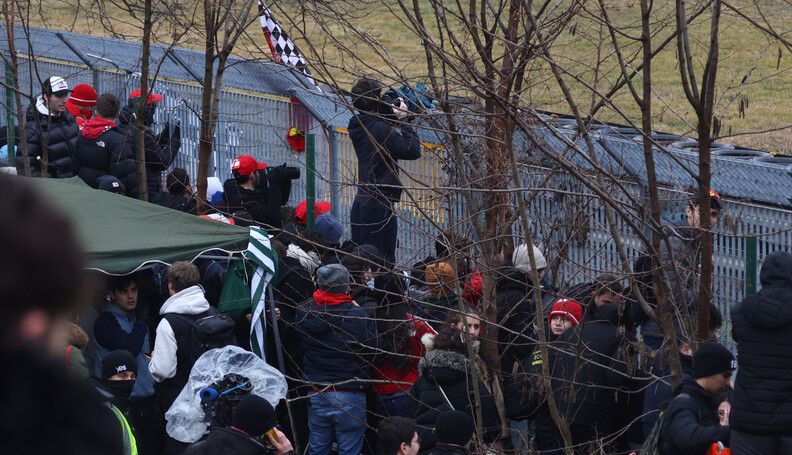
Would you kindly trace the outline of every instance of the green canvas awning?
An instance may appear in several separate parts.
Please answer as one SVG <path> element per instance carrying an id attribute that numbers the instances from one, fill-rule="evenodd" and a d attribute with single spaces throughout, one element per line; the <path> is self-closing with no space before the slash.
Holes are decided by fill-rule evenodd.
<path id="1" fill-rule="evenodd" d="M 217 249 L 229 252 L 247 251 L 250 235 L 249 228 L 235 226 L 170 209 L 124 196 L 94 189 L 88 186 L 78 177 L 67 179 L 31 179 L 74 223 L 88 260 L 88 268 L 115 275 L 123 275 L 134 271 L 146 264 L 155 262 L 169 264 L 181 260 L 191 261 L 203 252 Z"/>

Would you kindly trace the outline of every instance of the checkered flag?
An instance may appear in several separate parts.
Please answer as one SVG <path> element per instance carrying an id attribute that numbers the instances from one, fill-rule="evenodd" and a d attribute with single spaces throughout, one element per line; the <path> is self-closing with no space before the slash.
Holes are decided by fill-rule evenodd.
<path id="1" fill-rule="evenodd" d="M 283 30 L 278 21 L 273 18 L 270 11 L 264 4 L 262 0 L 258 0 L 260 20 L 267 41 L 276 61 L 293 67 L 302 72 L 310 81 L 314 86 L 316 84 L 308 68 L 305 60 L 301 55 L 293 42 Z"/>

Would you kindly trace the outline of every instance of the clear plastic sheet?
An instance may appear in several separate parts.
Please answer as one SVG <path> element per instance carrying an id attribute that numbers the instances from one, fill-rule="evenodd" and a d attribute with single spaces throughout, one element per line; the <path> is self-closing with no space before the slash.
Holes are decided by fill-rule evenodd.
<path id="1" fill-rule="evenodd" d="M 214 349 L 206 352 L 197 360 L 191 372 L 188 382 L 165 415 L 167 421 L 166 430 L 171 437 L 186 444 L 198 441 L 207 431 L 208 425 L 204 420 L 205 415 L 201 406 L 200 391 L 228 373 L 236 373 L 248 377 L 253 385 L 252 393 L 266 399 L 274 408 L 287 392 L 287 382 L 281 373 L 251 352 L 235 346 L 229 346 L 222 348 Z"/>

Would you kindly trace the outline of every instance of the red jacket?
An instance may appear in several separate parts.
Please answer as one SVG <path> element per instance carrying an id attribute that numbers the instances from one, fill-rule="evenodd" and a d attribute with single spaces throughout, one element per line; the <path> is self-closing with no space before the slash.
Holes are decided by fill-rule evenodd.
<path id="1" fill-rule="evenodd" d="M 412 343 L 411 345 L 412 349 L 408 354 L 413 357 L 404 372 L 400 372 L 388 362 L 383 362 L 376 366 L 372 371 L 372 379 L 377 380 L 409 383 L 411 385 L 406 385 L 390 383 L 373 383 L 373 393 L 382 395 L 396 393 L 402 391 L 409 391 L 414 383 L 418 378 L 418 371 L 417 366 L 420 359 L 425 353 L 425 349 L 421 341 L 422 337 L 427 334 L 436 335 L 437 333 L 428 323 L 421 319 L 408 314 L 407 317 L 414 325 L 414 330 L 411 337 Z"/>

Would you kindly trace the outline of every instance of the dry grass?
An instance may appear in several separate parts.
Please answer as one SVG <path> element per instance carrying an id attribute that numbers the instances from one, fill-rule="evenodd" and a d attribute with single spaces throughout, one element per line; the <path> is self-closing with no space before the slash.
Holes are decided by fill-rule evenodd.
<path id="1" fill-rule="evenodd" d="M 358 75 L 367 74 L 390 80 L 427 81 L 426 59 L 421 44 L 404 20 L 395 0 L 361 0 L 354 3 L 339 1 L 330 4 L 341 13 L 333 18 L 315 2 L 313 13 L 293 5 L 270 4 L 273 12 L 312 62 L 312 68 L 319 78 L 345 87 Z M 718 77 L 718 115 L 722 121 L 721 135 L 734 134 L 723 141 L 776 152 L 789 152 L 792 131 L 784 128 L 792 123 L 792 116 L 787 101 L 790 82 L 790 52 L 729 10 L 725 10 L 720 31 L 720 65 Z M 555 60 L 601 91 L 606 92 L 619 74 L 611 47 L 602 44 L 608 37 L 598 18 L 597 2 L 587 2 L 568 29 L 560 35 L 552 49 Z M 674 42 L 653 61 L 654 129 L 690 135 L 697 122 L 681 84 Z M 99 21 L 100 16 L 107 17 L 117 32 L 129 39 L 140 39 L 139 22 L 110 3 L 101 3 L 103 10 L 59 2 L 40 9 L 34 4 L 30 11 L 32 24 L 84 33 L 107 36 L 112 35 Z M 525 102 L 537 108 L 562 112 L 570 112 L 545 63 L 537 61 L 526 76 L 528 88 L 523 96 Z M 742 11 L 746 14 L 782 33 L 792 22 L 792 9 L 782 0 L 763 1 L 761 16 L 755 3 L 743 2 Z M 615 0 L 607 3 L 612 19 L 632 35 L 638 36 L 639 3 L 634 0 Z M 269 58 L 269 51 L 258 23 L 254 19 L 234 54 L 252 58 Z M 155 41 L 169 44 L 175 31 L 181 35 L 179 44 L 201 49 L 201 33 L 196 28 L 185 34 L 183 29 L 165 20 L 157 20 Z M 709 30 L 708 18 L 696 20 L 690 30 L 700 67 Z M 639 122 L 639 110 L 625 89 L 612 99 L 626 117 Z M 592 92 L 581 83 L 567 77 L 579 106 L 585 111 L 592 103 Z M 673 2 L 655 2 L 655 17 L 658 21 L 673 11 Z M 438 35 L 429 3 L 422 0 L 422 10 L 433 37 Z M 598 114 L 601 119 L 623 123 L 627 121 L 614 109 L 605 109 Z M 638 50 L 636 43 L 623 38 L 620 42 L 626 55 Z M 672 30 L 658 24 L 655 45 Z M 741 80 L 750 73 L 743 85 Z"/>

